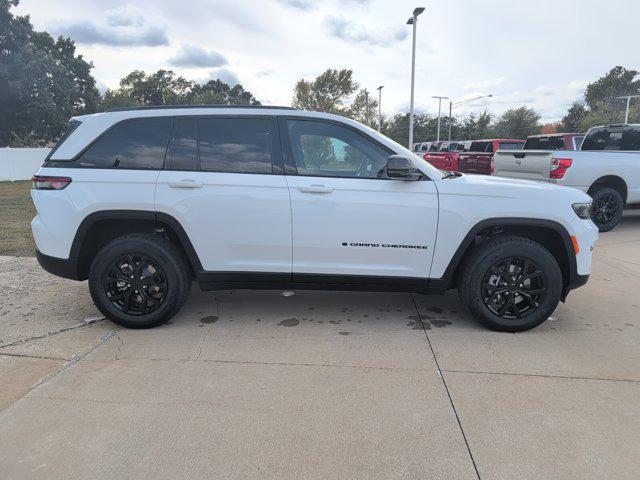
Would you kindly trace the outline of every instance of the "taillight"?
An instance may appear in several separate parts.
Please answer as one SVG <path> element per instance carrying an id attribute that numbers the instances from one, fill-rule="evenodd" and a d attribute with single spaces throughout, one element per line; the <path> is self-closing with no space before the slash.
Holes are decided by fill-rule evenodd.
<path id="1" fill-rule="evenodd" d="M 32 178 L 32 188 L 36 190 L 61 190 L 67 187 L 71 183 L 72 179 L 70 177 L 42 176 L 37 175 Z"/>
<path id="2" fill-rule="evenodd" d="M 553 158 L 551 162 L 551 166 L 550 177 L 552 179 L 559 179 L 563 178 L 565 174 L 567 169 L 572 166 L 572 159 L 566 158 Z"/>

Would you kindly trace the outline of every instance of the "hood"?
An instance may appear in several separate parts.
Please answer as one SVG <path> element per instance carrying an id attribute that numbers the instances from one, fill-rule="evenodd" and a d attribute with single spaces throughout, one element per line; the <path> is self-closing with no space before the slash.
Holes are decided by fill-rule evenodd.
<path id="1" fill-rule="evenodd" d="M 438 180 L 437 185 L 439 193 L 509 198 L 540 200 L 549 200 L 550 197 L 567 199 L 576 202 L 591 202 L 591 197 L 578 189 L 549 183 L 485 175 L 464 174 L 460 177 Z"/>

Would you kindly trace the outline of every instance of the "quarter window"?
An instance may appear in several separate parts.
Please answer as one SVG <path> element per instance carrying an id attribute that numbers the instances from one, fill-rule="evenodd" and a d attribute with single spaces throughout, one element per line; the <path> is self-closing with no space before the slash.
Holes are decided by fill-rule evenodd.
<path id="1" fill-rule="evenodd" d="M 82 167 L 105 168 L 134 169 L 149 169 L 158 170 L 162 168 L 166 151 L 171 122 L 171 117 L 147 118 L 127 120 L 117 124 L 109 130 L 82 154 L 77 162 Z"/>
<path id="2" fill-rule="evenodd" d="M 310 176 L 352 177 L 365 178 L 377 178 L 384 171 L 389 153 L 365 137 L 345 127 L 331 123 L 303 120 L 288 120 L 287 123 L 293 158 L 299 175 Z"/>
<path id="3" fill-rule="evenodd" d="M 202 171 L 237 173 L 272 174 L 272 145 L 271 120 L 267 118 L 263 119 L 247 118 L 201 118 L 198 124 L 198 141 L 200 161 L 200 167 Z"/>

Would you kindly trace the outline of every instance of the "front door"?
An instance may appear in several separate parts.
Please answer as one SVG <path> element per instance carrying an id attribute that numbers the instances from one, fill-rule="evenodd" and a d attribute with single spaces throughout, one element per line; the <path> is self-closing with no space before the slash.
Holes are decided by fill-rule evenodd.
<path id="1" fill-rule="evenodd" d="M 401 277 L 428 278 L 436 235 L 438 208 L 437 192 L 433 181 L 407 181 L 387 179 L 384 173 L 387 158 L 392 152 L 356 128 L 337 122 L 292 117 L 281 119 L 280 126 L 287 166 L 287 181 L 291 198 L 293 226 L 293 277 L 303 279 L 307 274 L 343 275 L 371 277 Z"/>
<path id="2" fill-rule="evenodd" d="M 158 177 L 156 193 L 156 211 L 172 215 L 182 226 L 194 247 L 205 272 L 262 272 L 291 274 L 291 207 L 285 178 L 282 172 L 275 118 L 266 116 L 251 117 L 247 116 L 185 117 L 177 116 L 174 121 L 165 167 Z"/>

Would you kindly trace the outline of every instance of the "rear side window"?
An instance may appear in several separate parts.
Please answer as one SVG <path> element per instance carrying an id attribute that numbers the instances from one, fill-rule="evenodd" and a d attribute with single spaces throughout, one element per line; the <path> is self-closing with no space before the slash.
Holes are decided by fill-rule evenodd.
<path id="1" fill-rule="evenodd" d="M 640 128 L 636 127 L 619 128 L 619 127 L 607 128 L 595 128 L 589 131 L 584 139 L 581 150 L 612 150 L 635 151 L 640 151 Z"/>
<path id="2" fill-rule="evenodd" d="M 524 145 L 523 150 L 561 150 L 565 148 L 565 142 L 563 137 L 533 137 L 527 139 Z"/>
<path id="3" fill-rule="evenodd" d="M 516 142 L 500 142 L 499 145 L 499 149 L 506 150 L 518 150 L 522 147 L 522 143 Z"/>
<path id="4" fill-rule="evenodd" d="M 198 120 L 198 142 L 200 162 L 201 171 L 236 173 L 272 174 L 272 147 L 273 139 L 271 131 L 271 120 L 267 118 L 263 119 L 251 118 L 203 118 Z"/>
<path id="5" fill-rule="evenodd" d="M 171 117 L 163 117 L 161 118 L 148 118 L 127 120 L 117 124 L 109 130 L 85 151 L 76 162 L 82 167 L 133 169 L 150 169 L 157 170 L 162 169 L 171 125 Z"/>

